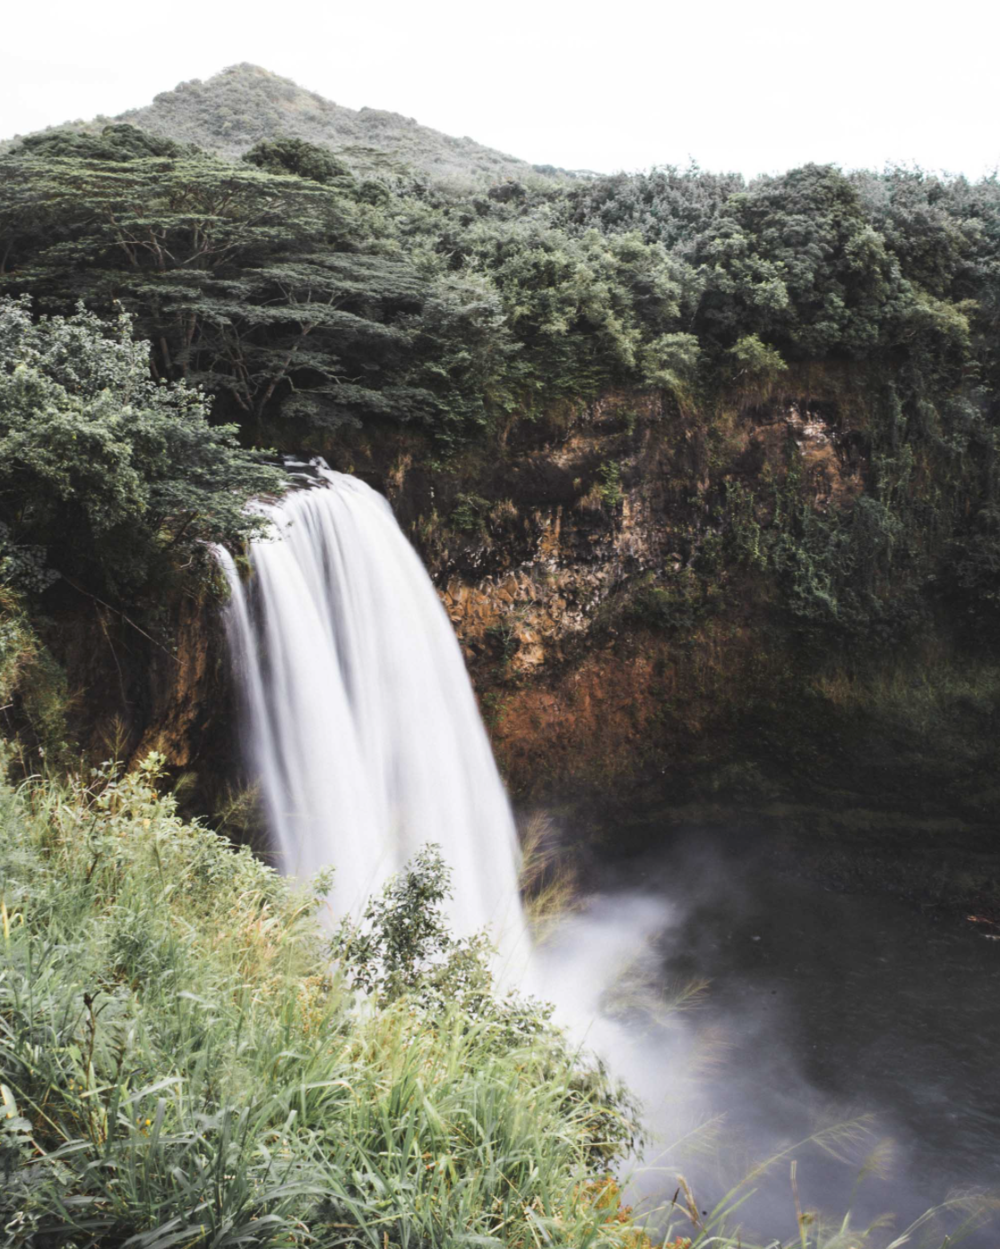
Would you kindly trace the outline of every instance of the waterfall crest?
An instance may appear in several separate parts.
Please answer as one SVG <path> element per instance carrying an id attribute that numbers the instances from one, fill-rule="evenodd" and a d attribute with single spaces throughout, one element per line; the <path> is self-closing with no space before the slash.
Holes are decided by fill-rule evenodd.
<path id="1" fill-rule="evenodd" d="M 251 544 L 252 575 L 244 585 L 228 552 L 218 552 L 232 592 L 225 620 L 242 693 L 249 765 L 259 781 L 281 871 L 304 877 L 330 865 L 336 868 L 331 901 L 335 914 L 356 913 L 366 897 L 426 843 L 438 842 L 453 872 L 454 898 L 450 917 L 457 932 L 466 934 L 489 924 L 507 948 L 520 942 L 522 920 L 517 888 L 517 844 L 512 816 L 451 623 L 416 552 L 400 530 L 385 499 L 356 478 L 333 472 L 320 460 L 312 461 L 317 484 L 293 491 L 278 504 L 262 505 L 272 520 L 274 536 Z"/>

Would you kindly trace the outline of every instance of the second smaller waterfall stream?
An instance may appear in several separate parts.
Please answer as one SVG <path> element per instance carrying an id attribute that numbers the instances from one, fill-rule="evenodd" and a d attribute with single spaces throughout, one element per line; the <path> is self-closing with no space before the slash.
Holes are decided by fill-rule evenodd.
<path id="1" fill-rule="evenodd" d="M 336 913 L 357 912 L 365 898 L 427 842 L 439 843 L 453 874 L 452 925 L 462 934 L 490 925 L 507 950 L 520 943 L 522 920 L 517 888 L 517 851 L 513 819 L 452 627 L 417 554 L 398 527 L 386 500 L 365 484 L 314 461 L 317 485 L 293 491 L 278 504 L 263 505 L 273 524 L 273 536 L 251 545 L 251 575 L 244 584 L 230 555 L 218 553 L 232 592 L 226 622 L 243 692 L 250 762 L 261 788 L 282 871 L 304 877 L 329 866 L 336 868 L 331 903 Z"/>

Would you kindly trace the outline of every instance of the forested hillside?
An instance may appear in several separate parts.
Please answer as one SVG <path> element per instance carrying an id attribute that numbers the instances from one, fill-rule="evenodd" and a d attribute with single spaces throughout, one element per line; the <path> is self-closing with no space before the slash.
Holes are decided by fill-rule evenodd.
<path id="1" fill-rule="evenodd" d="M 259 141 L 282 137 L 303 139 L 334 150 L 355 173 L 409 171 L 415 175 L 485 184 L 504 177 L 558 176 L 561 172 L 549 167 L 532 167 L 528 163 L 488 148 L 467 137 L 451 137 L 399 114 L 373 108 L 351 109 L 333 102 L 259 66 L 244 63 L 230 67 L 206 81 L 190 80 L 156 96 L 151 105 L 126 111 L 117 118 L 71 123 L 74 130 L 97 134 L 110 121 L 131 124 L 155 136 L 197 145 L 207 151 L 233 160 Z"/>
<path id="2" fill-rule="evenodd" d="M 775 936 L 771 892 L 758 920 L 743 895 L 749 863 L 860 893 L 894 893 L 1000 940 L 1000 182 L 812 164 L 752 181 L 695 167 L 597 178 L 540 170 L 383 113 L 345 111 L 261 70 L 241 65 L 109 123 L 76 124 L 23 138 L 0 151 L 0 764 L 0 1166 L 4 1245 L 486 1245 L 686 1249 L 799 1241 L 804 1249 L 934 1243 L 928 1214 L 910 1230 L 821 1217 L 799 1199 L 791 1102 L 825 1124 L 828 1102 L 805 1103 L 823 1068 L 811 1039 L 796 1072 L 797 1018 L 773 952 L 782 941 L 832 1007 L 821 1030 L 871 1047 L 848 1080 L 851 1122 L 810 1138 L 844 1159 L 867 1135 L 855 1111 L 887 1068 L 909 1082 L 890 1036 L 853 1006 L 823 911 Z M 730 1102 L 751 1104 L 756 1043 L 781 1113 L 743 1138 L 712 1107 L 656 1164 L 659 1214 L 644 1228 L 610 1175 L 646 1136 L 633 1097 L 553 1023 L 553 1007 L 495 989 L 490 930 L 509 903 L 517 940 L 537 947 L 599 877 L 604 893 L 563 926 L 580 959 L 550 962 L 575 1019 L 591 1012 L 656 1046 L 655 1097 L 672 1116 L 689 1067 L 714 1070 L 728 1042 L 741 1075 Z M 931 1033 L 924 1110 L 972 1125 L 961 1188 L 941 1209 L 974 1233 L 993 1199 L 971 1191 L 989 1163 L 990 1102 L 978 1102 L 977 1066 L 911 1010 L 924 985 L 899 983 L 903 1029 Z M 732 1027 L 685 1042 L 676 1011 L 701 995 L 704 952 L 745 944 Z M 753 1238 L 740 1212 L 770 1164 L 753 1162 L 761 1137 L 792 1181 L 766 1237 Z M 675 1163 L 704 1133 L 741 1162 L 737 1188 L 711 1174 L 694 1190 Z M 518 847 L 495 757 L 530 835 L 501 905 L 484 845 Z M 326 865 L 370 882 L 394 854 L 409 865 L 342 920 Z M 692 829 L 698 844 L 668 900 L 638 852 L 678 850 Z M 459 848 L 458 882 L 478 930 L 449 929 L 450 871 L 436 840 Z M 978 1051 L 992 1024 L 986 1015 L 957 1015 L 961 1040 Z M 684 989 L 658 992 L 666 945 L 679 949 Z M 890 1169 L 881 1144 L 866 1156 L 857 1183 Z M 312 887 L 277 876 L 265 857 L 291 872 L 323 865 Z M 718 859 L 707 839 L 716 824 L 743 856 Z M 937 1077 L 946 1064 L 961 1072 L 970 1110 Z M 242 666 L 252 713 L 237 724 L 236 670 Z M 856 959 L 898 968 L 873 940 Z M 331 752 L 362 798 L 332 783 Z M 343 479 L 301 461 L 322 455 Z"/>
<path id="3" fill-rule="evenodd" d="M 121 124 L 93 136 L 62 132 L 33 136 L 4 158 L 0 209 L 3 288 L 43 313 L 70 313 L 79 299 L 98 315 L 131 314 L 137 337 L 150 342 L 152 377 L 202 387 L 214 397 L 214 419 L 238 422 L 244 443 L 326 446 L 340 426 L 385 419 L 426 429 L 442 451 L 488 435 L 512 418 L 529 421 L 561 401 L 589 401 L 610 387 L 665 390 L 674 404 L 698 410 L 710 437 L 721 402 L 779 392 L 791 370 L 808 361 L 863 377 L 871 416 L 855 434 L 871 486 L 862 509 L 811 518 L 790 567 L 774 522 L 768 540 L 798 609 L 822 617 L 826 584 L 829 614 L 846 625 L 899 609 L 901 586 L 919 597 L 929 576 L 949 577 L 974 613 L 991 612 L 995 566 L 1000 209 L 997 183 L 948 182 L 906 171 L 848 177 L 831 168 L 808 167 L 750 186 L 693 170 L 599 180 L 569 191 L 503 182 L 483 194 L 461 195 L 441 187 L 354 178 L 331 154 L 295 140 L 261 142 L 235 164 Z M 764 505 L 735 491 L 710 502 L 718 510 Z"/>
<path id="4" fill-rule="evenodd" d="M 186 122 L 171 136 L 121 124 L 32 135 L 1 158 L 0 275 L 5 305 L 2 529 L 8 590 L 40 605 L 60 574 L 132 617 L 170 566 L 194 577 L 202 537 L 240 540 L 239 502 L 278 478 L 252 455 L 261 448 L 321 452 L 386 489 L 442 583 L 525 567 L 532 601 L 464 635 L 479 685 L 506 706 L 608 638 L 660 638 L 674 656 L 723 622 L 750 618 L 759 649 L 797 656 L 808 673 L 834 655 L 853 669 L 933 637 L 991 654 L 1000 617 L 1000 514 L 997 467 L 1000 378 L 1000 185 L 896 169 L 875 175 L 812 165 L 750 183 L 693 168 L 563 183 L 508 178 L 472 191 L 397 171 L 360 176 L 329 149 L 293 137 L 260 139 L 234 162 L 194 146 Z M 549 646 L 525 614 L 545 593 L 531 554 L 558 510 L 562 526 L 592 527 L 633 546 L 586 601 L 570 601 L 573 641 Z M 81 381 L 69 343 L 86 338 L 123 364 Z M 611 403 L 611 432 L 572 459 L 585 416 Z M 27 420 L 26 370 L 60 415 L 49 427 Z M 155 414 L 182 407 L 204 432 L 172 449 L 173 426 Z M 652 490 L 655 536 L 640 553 L 629 535 Z M 603 537 L 583 534 L 574 566 L 594 565 Z M 102 456 L 152 485 L 125 487 L 121 470 L 95 472 Z M 229 510 L 218 511 L 220 482 L 230 482 Z M 822 444 L 819 470 L 806 451 Z"/>

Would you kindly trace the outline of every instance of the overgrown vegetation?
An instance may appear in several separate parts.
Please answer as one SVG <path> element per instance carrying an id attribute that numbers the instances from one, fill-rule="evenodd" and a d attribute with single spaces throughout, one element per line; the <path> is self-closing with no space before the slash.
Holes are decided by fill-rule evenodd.
<path id="1" fill-rule="evenodd" d="M 631 1225 L 593 1199 L 588 1185 L 622 1154 L 637 1130 L 628 1105 L 600 1070 L 566 1043 L 537 1003 L 492 995 L 485 937 L 459 943 L 446 931 L 437 907 L 448 892 L 447 871 L 431 849 L 371 904 L 361 928 L 336 938 L 337 969 L 319 918 L 323 903 L 215 834 L 178 820 L 172 799 L 158 794 L 156 756 L 126 776 L 109 764 L 63 785 L 36 780 L 0 791 L 0 1079 L 5 1109 L 0 1124 L 0 1226 L 7 1246 L 184 1243 L 270 1245 L 536 1243 L 637 1244 Z"/>
<path id="2" fill-rule="evenodd" d="M 500 997 L 492 984 L 487 934 L 459 941 L 450 934 L 439 909 L 449 895 L 449 872 L 435 847 L 428 847 L 353 921 L 330 933 L 322 921 L 324 879 L 312 891 L 279 877 L 249 851 L 177 816 L 174 800 L 158 791 L 161 761 L 155 754 L 129 774 L 108 763 L 62 782 L 35 778 L 0 790 L 0 1228 L 7 1247 L 131 1244 L 146 1249 L 182 1244 L 273 1246 L 555 1245 L 653 1249 L 608 1171 L 629 1155 L 641 1133 L 630 1095 L 552 1025 L 549 1007 L 513 993 Z M 748 1244 L 733 1221 L 750 1178 L 706 1217 L 682 1179 L 661 1217 L 667 1249 Z M 881 1244 L 880 1230 L 825 1225 L 811 1214 L 800 1222 L 803 1249 Z M 971 1202 L 969 1227 L 984 1213 Z"/>
<path id="3" fill-rule="evenodd" d="M 283 489 L 284 475 L 238 445 L 235 428 L 210 424 L 206 395 L 184 383 L 155 382 L 149 375 L 148 346 L 132 341 L 127 313 L 109 326 L 87 311 L 33 321 L 28 299 L 0 298 L 0 580 L 15 591 L 38 594 L 59 576 L 80 576 L 91 585 L 121 595 L 134 594 L 165 569 L 198 559 L 207 542 L 238 543 L 262 531 L 262 518 L 244 509 L 249 497 Z"/>
<path id="4" fill-rule="evenodd" d="M 840 515 L 808 516 L 791 502 L 777 515 L 773 498 L 759 498 L 754 523 L 774 530 L 765 567 L 786 590 L 792 616 L 890 639 L 946 590 L 982 632 L 996 625 L 1000 501 L 997 496 L 1000 189 L 996 180 L 946 180 L 908 170 L 848 176 L 829 166 L 808 166 L 746 185 L 739 178 L 672 169 L 580 181 L 508 180 L 487 188 L 431 183 L 400 168 L 362 177 L 322 146 L 267 133 L 235 164 L 174 138 L 118 122 L 99 131 L 53 131 L 30 137 L 0 158 L 0 281 L 11 294 L 31 294 L 37 311 L 72 316 L 77 299 L 106 318 L 123 308 L 149 345 L 152 377 L 189 388 L 166 391 L 174 404 L 200 386 L 213 396 L 213 420 L 236 423 L 243 443 L 329 447 L 345 424 L 376 432 L 397 421 L 424 429 L 444 453 L 567 402 L 580 404 L 613 387 L 659 390 L 702 425 L 710 447 L 732 405 L 778 396 L 798 366 L 851 369 L 870 398 L 866 418 L 853 431 L 866 497 Z M 491 500 L 469 490 L 460 496 L 453 527 L 472 533 Z M 599 474 L 599 496 L 611 507 L 618 498 L 614 460 Z M 140 574 L 108 546 L 107 560 L 126 585 Z M 56 430 L 56 458 L 73 455 Z M 24 538 L 23 563 L 40 542 Z M 719 524 L 733 514 L 719 499 Z"/>

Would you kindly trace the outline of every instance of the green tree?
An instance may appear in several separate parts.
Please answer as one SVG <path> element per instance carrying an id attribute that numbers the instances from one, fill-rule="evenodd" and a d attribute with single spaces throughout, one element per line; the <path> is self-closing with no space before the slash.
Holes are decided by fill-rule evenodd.
<path id="1" fill-rule="evenodd" d="M 0 516 L 7 552 L 2 568 L 7 578 L 35 590 L 54 572 L 84 577 L 115 594 L 136 593 L 157 569 L 202 558 L 205 542 L 240 543 L 260 532 L 266 522 L 244 506 L 251 496 L 283 490 L 284 474 L 238 446 L 233 427 L 210 425 L 208 399 L 199 389 L 150 379 L 148 343 L 133 341 L 127 314 L 110 326 L 82 309 L 72 316 L 32 320 L 28 300 L 0 299 Z"/>
<path id="2" fill-rule="evenodd" d="M 271 173 L 293 175 L 326 185 L 344 180 L 353 182 L 353 176 L 349 168 L 328 149 L 301 139 L 283 137 L 261 140 L 242 156 L 243 161 Z"/>
<path id="3" fill-rule="evenodd" d="M 421 282 L 398 257 L 382 254 L 369 236 L 367 223 L 378 211 L 340 191 L 297 176 L 276 174 L 199 155 L 110 160 L 59 156 L 42 158 L 21 152 L 5 159 L 0 194 L 0 214 L 8 289 L 32 292 L 45 307 L 64 313 L 77 297 L 107 309 L 116 299 L 136 316 L 138 329 L 154 344 L 154 367 L 160 376 L 203 384 L 225 394 L 225 412 L 253 425 L 299 390 L 327 392 L 343 381 L 365 392 L 405 349 L 407 338 L 390 324 L 396 316 L 420 309 Z"/>

